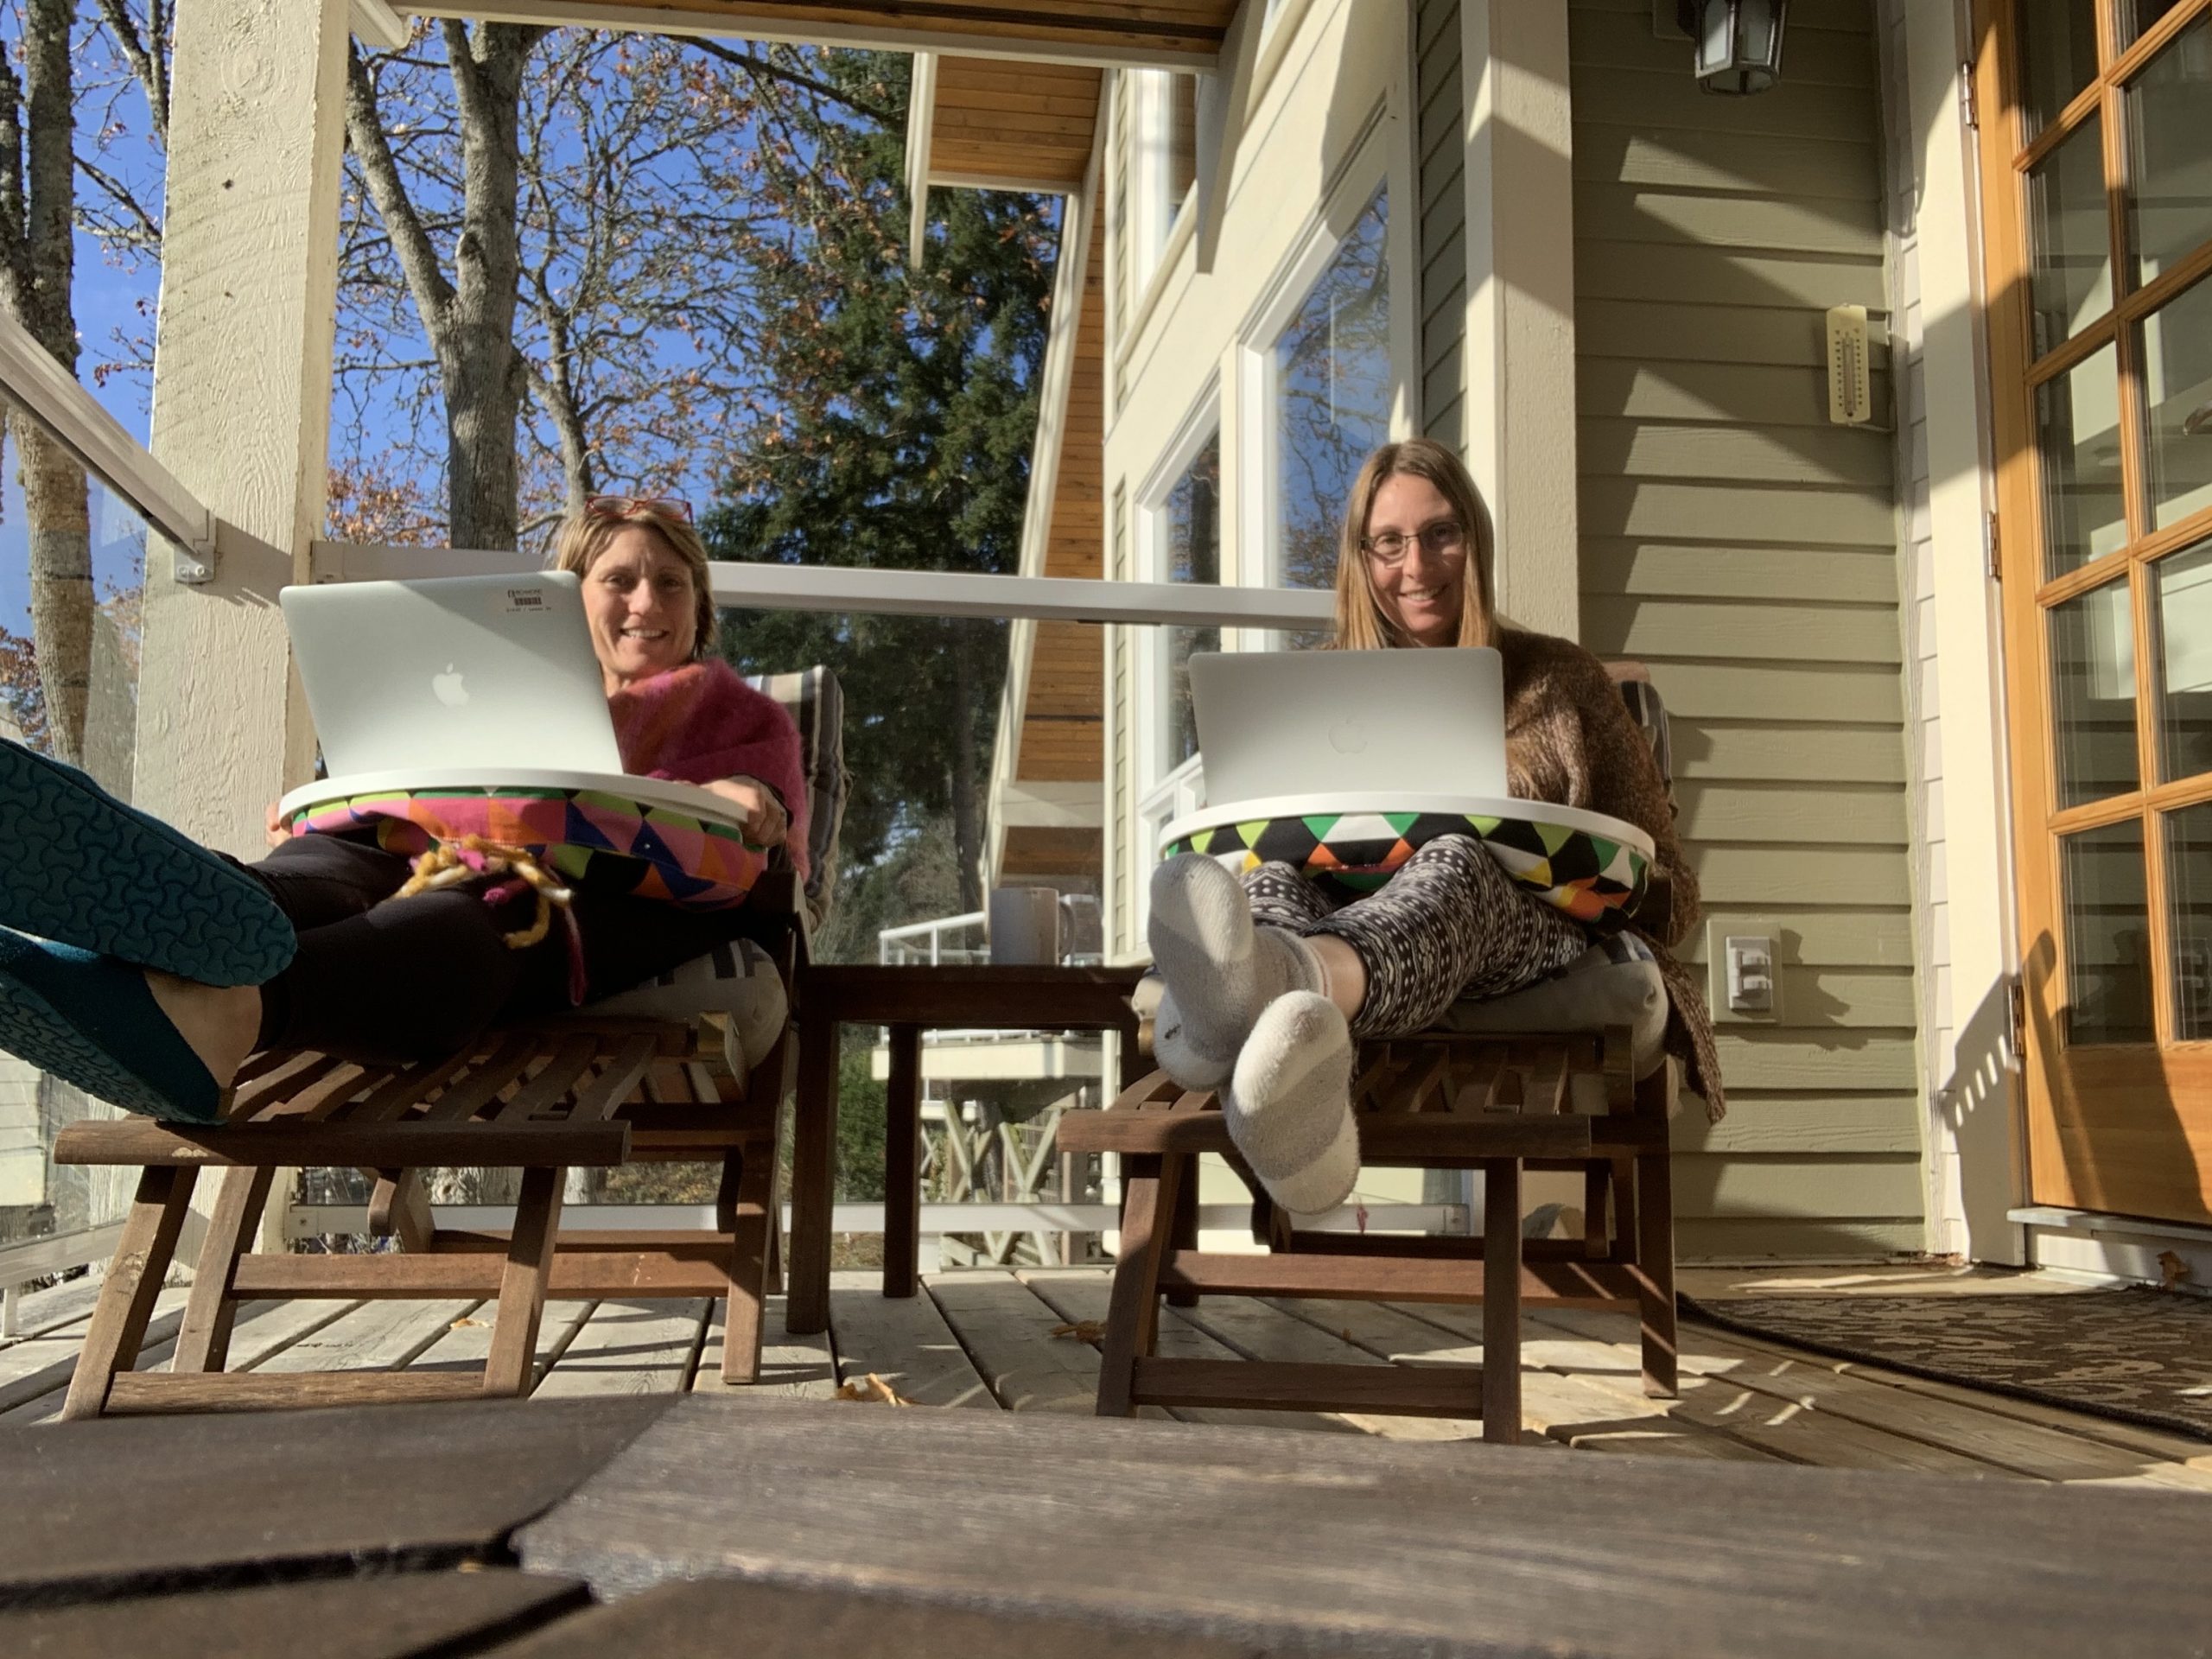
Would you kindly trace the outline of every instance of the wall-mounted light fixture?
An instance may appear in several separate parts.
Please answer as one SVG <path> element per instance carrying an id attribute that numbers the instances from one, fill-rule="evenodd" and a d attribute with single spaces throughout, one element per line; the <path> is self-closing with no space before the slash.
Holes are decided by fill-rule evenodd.
<path id="1" fill-rule="evenodd" d="M 1778 81 L 1787 0 L 1677 0 L 1677 21 L 1694 44 L 1694 73 L 1707 92 L 1744 96 L 1765 91 Z"/>

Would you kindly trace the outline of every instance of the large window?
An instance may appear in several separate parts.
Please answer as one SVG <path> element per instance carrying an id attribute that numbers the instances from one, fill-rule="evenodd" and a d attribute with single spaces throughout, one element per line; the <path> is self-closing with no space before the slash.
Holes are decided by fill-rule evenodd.
<path id="1" fill-rule="evenodd" d="M 1131 226 L 1135 245 L 1134 300 L 1149 283 L 1191 195 L 1196 175 L 1197 77 L 1163 70 L 1135 72 L 1132 156 L 1134 214 Z"/>
<path id="2" fill-rule="evenodd" d="M 1273 468 L 1267 498 L 1274 580 L 1283 586 L 1327 587 L 1333 580 L 1339 524 L 1351 483 L 1367 454 L 1389 438 L 1394 392 L 1387 187 L 1375 192 L 1274 335 L 1265 362 Z"/>
<path id="3" fill-rule="evenodd" d="M 1221 541 L 1219 516 L 1220 442 L 1217 429 L 1207 435 L 1173 480 L 1154 515 L 1158 580 L 1217 585 L 1221 574 Z M 1220 649 L 1220 628 L 1161 628 L 1160 683 L 1164 727 L 1154 766 L 1147 769 L 1150 782 L 1196 755 L 1198 745 L 1189 683 L 1188 659 L 1196 652 Z"/>

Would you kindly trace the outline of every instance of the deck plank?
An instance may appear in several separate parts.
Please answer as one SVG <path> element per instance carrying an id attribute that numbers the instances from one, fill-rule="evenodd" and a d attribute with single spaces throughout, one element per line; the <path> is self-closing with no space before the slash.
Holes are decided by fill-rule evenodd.
<path id="1" fill-rule="evenodd" d="M 952 1331 L 931 1295 L 888 1299 L 880 1294 L 881 1274 L 876 1270 L 839 1270 L 831 1274 L 830 1326 L 835 1338 L 839 1382 L 863 1383 L 871 1374 L 880 1376 L 902 1397 L 916 1406 L 999 1410 L 998 1401 Z"/>
<path id="2" fill-rule="evenodd" d="M 584 1395 L 681 1394 L 687 1388 L 710 1303 L 707 1299 L 632 1301 L 608 1299 L 596 1303 L 583 1325 L 557 1356 L 536 1389 L 534 1397 L 568 1398 Z"/>
<path id="3" fill-rule="evenodd" d="M 450 1322 L 446 1331 L 410 1362 L 408 1370 L 431 1371 L 480 1370 L 488 1359 L 493 1333 L 492 1303 L 485 1303 L 468 1314 Z M 560 1300 L 547 1301 L 540 1322 L 537 1374 L 540 1379 L 584 1324 L 595 1304 L 588 1300 Z"/>
<path id="4" fill-rule="evenodd" d="M 1784 1350 L 1761 1351 L 1700 1326 L 1684 1342 L 1683 1372 L 1719 1378 L 1764 1395 L 1819 1410 L 2038 1479 L 2066 1483 L 2151 1478 L 2153 1483 L 2184 1490 L 2212 1491 L 2212 1473 L 2150 1459 L 2099 1441 L 1993 1413 L 1979 1404 L 1969 1405 L 1906 1392 L 1861 1376 L 1842 1375 L 1807 1357 Z M 1581 1335 L 1606 1336 L 1605 1315 L 1574 1309 L 1546 1309 L 1544 1321 Z"/>
<path id="5" fill-rule="evenodd" d="M 445 1336 L 456 1320 L 472 1316 L 484 1304 L 472 1299 L 431 1301 L 367 1301 L 306 1336 L 252 1368 L 257 1370 L 288 1374 L 321 1370 L 359 1371 L 402 1369 Z"/>
<path id="6" fill-rule="evenodd" d="M 295 1300 L 247 1302 L 239 1306 L 226 1370 L 250 1370 L 360 1306 L 350 1301 L 308 1301 Z M 22 1426 L 49 1422 L 57 1419 L 67 1394 L 66 1376 L 60 1386 L 0 1415 L 0 1425 Z M 143 1348 L 135 1370 L 165 1370 L 175 1347 L 174 1337 Z"/>
<path id="7" fill-rule="evenodd" d="M 1020 1269 L 1016 1275 L 1067 1322 L 1092 1321 L 1103 1325 L 1109 1316 L 1112 1278 L 1090 1268 Z M 1179 1421 L 1357 1433 L 1361 1431 L 1341 1414 L 1179 1406 L 1166 1408 Z M 1173 1310 L 1163 1310 L 1155 1352 L 1165 1357 L 1224 1360 L 1238 1358 L 1236 1353 L 1200 1329 L 1175 1316 Z"/>
<path id="8" fill-rule="evenodd" d="M 926 1277 L 925 1289 L 1001 1405 L 1011 1411 L 1090 1416 L 1095 1414 L 1100 1356 L 1087 1343 L 1051 1336 L 1052 1327 L 1062 1321 L 1054 1310 L 1006 1269 L 944 1272 Z M 1165 1418 L 1159 1408 L 1141 1407 L 1137 1416 Z"/>
<path id="9" fill-rule="evenodd" d="M 28 1335 L 0 1351 L 0 1414 L 67 1384 L 85 1336 L 90 1312 L 89 1304 L 64 1319 L 43 1325 L 38 1334 Z M 147 1349 L 172 1341 L 180 1325 L 189 1288 L 176 1286 L 159 1293 L 144 1344 Z"/>
<path id="10" fill-rule="evenodd" d="M 1675 1422 L 1700 1427 L 1783 1459 L 1823 1467 L 1921 1470 L 1970 1478 L 2024 1478 L 2015 1472 L 1951 1450 L 1911 1440 L 1829 1414 L 1756 1394 L 1725 1379 L 1684 1371 L 1678 1399 L 1655 1402 L 1643 1395 L 1641 1352 L 1636 1320 L 1626 1314 L 1594 1314 L 1583 1332 L 1547 1322 L 1554 1309 L 1524 1309 L 1523 1363 L 1559 1374 L 1632 1407 L 1661 1408 Z M 1458 1332 L 1479 1333 L 1479 1319 L 1459 1308 L 1406 1307 L 1402 1312 Z"/>
<path id="11" fill-rule="evenodd" d="M 795 1336 L 785 1332 L 785 1299 L 779 1295 L 765 1299 L 764 1332 L 758 1381 L 750 1384 L 732 1385 L 722 1381 L 721 1368 L 727 1302 L 718 1298 L 713 1303 L 690 1385 L 690 1392 L 700 1394 L 738 1392 L 759 1395 L 780 1395 L 798 1399 L 826 1400 L 836 1397 L 837 1379 L 830 1333 Z"/>

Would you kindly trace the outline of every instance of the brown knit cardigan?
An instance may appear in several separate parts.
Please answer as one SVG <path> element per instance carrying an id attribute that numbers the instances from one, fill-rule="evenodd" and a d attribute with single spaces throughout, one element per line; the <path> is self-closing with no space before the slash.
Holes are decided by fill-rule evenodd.
<path id="1" fill-rule="evenodd" d="M 1501 626 L 1497 642 L 1503 659 L 1509 785 L 1514 796 L 1592 810 L 1632 823 L 1651 836 L 1656 851 L 1649 892 L 1635 918 L 1634 928 L 1653 948 L 1667 986 L 1670 1006 L 1665 1046 L 1685 1063 L 1689 1089 L 1702 1095 L 1715 1122 L 1726 1113 L 1724 1094 L 1709 1014 L 1695 973 L 1675 959 L 1670 948 L 1687 936 L 1701 914 L 1697 874 L 1683 858 L 1668 791 L 1648 742 L 1631 720 L 1618 689 L 1597 658 L 1573 641 Z"/>

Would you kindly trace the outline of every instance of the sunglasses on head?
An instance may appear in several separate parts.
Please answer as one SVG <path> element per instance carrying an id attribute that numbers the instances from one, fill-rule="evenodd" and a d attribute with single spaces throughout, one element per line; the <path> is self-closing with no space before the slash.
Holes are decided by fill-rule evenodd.
<path id="1" fill-rule="evenodd" d="M 644 497 L 600 495 L 587 499 L 584 510 L 588 517 L 620 520 L 642 512 L 690 523 L 694 515 L 689 502 L 674 497 Z"/>

